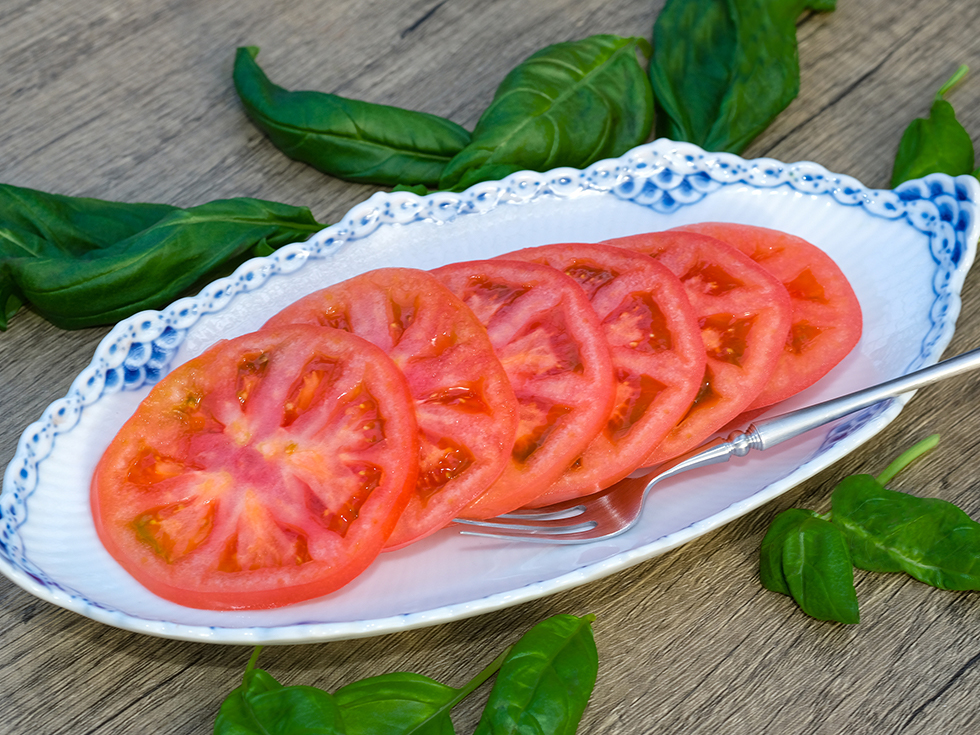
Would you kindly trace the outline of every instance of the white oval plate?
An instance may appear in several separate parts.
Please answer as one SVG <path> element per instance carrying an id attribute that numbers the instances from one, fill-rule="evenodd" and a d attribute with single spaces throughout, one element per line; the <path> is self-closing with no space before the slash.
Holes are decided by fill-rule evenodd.
<path id="1" fill-rule="evenodd" d="M 544 174 L 524 172 L 456 194 L 377 194 L 309 241 L 244 264 L 236 273 L 159 312 L 144 312 L 121 322 L 107 336 L 70 390 L 25 431 L 5 475 L 0 502 L 0 571 L 31 594 L 99 621 L 133 631 L 178 639 L 243 644 L 312 642 L 369 636 L 437 624 L 506 607 L 595 580 L 670 550 L 760 506 L 859 446 L 895 419 L 908 397 L 881 405 L 769 451 L 683 475 L 651 495 L 639 525 L 614 539 L 576 546 L 549 546 L 471 537 L 450 528 L 400 551 L 385 553 L 365 574 L 335 594 L 278 610 L 221 612 L 185 608 L 150 594 L 118 566 L 99 543 L 89 509 L 89 479 L 105 446 L 158 378 L 216 341 L 256 329 L 278 309 L 311 291 L 380 266 L 407 266 L 428 269 L 451 262 L 493 256 L 519 248 L 563 241 L 589 242 L 701 221 L 728 221 L 761 225 L 796 233 L 824 249 L 837 261 L 858 293 L 865 319 L 864 336 L 855 351 L 825 379 L 781 407 L 779 412 L 855 390 L 937 361 L 953 333 L 963 280 L 974 258 L 980 227 L 976 213 L 980 187 L 972 177 L 930 176 L 889 191 L 872 190 L 812 163 L 785 164 L 769 159 L 746 161 L 734 155 L 707 153 L 692 145 L 660 140 L 584 170 L 560 169 Z"/>

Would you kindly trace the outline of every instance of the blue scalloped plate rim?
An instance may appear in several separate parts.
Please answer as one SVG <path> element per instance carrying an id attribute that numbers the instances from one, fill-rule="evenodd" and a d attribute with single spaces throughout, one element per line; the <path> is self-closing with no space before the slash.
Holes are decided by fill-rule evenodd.
<path id="1" fill-rule="evenodd" d="M 876 190 L 810 162 L 787 164 L 770 159 L 746 160 L 730 154 L 708 153 L 692 145 L 659 140 L 583 170 L 564 168 L 545 173 L 521 172 L 500 181 L 477 184 L 462 194 L 438 193 L 423 197 L 408 193 L 378 193 L 308 241 L 284 247 L 268 257 L 249 261 L 229 277 L 216 280 L 196 296 L 179 300 L 164 310 L 143 312 L 119 323 L 98 346 L 92 361 L 76 378 L 66 396 L 53 402 L 22 434 L 15 456 L 6 469 L 0 501 L 0 572 L 35 596 L 110 625 L 157 636 L 224 643 L 293 643 L 361 637 L 432 625 L 499 609 L 596 580 L 672 549 L 759 506 L 842 457 L 873 436 L 897 416 L 909 396 L 867 409 L 829 428 L 801 462 L 755 492 L 667 533 L 610 551 L 586 553 L 558 573 L 536 579 L 532 576 L 509 588 L 447 602 L 347 620 L 333 619 L 320 604 L 298 613 L 286 624 L 269 624 L 260 616 L 212 613 L 213 621 L 188 623 L 175 615 L 136 614 L 80 589 L 35 560 L 38 549 L 24 541 L 34 531 L 29 506 L 57 443 L 68 441 L 95 408 L 121 394 L 137 395 L 162 377 L 195 338 L 202 350 L 208 335 L 187 339 L 205 324 L 215 322 L 219 334 L 234 313 L 237 301 L 312 268 L 311 263 L 342 261 L 360 242 L 380 240 L 384 248 L 420 227 L 455 226 L 489 215 L 521 218 L 544 208 L 543 224 L 559 224 L 551 210 L 561 202 L 593 203 L 629 217 L 635 206 L 672 226 L 675 217 L 703 203 L 734 196 L 739 207 L 775 191 L 790 202 L 805 201 L 820 212 L 859 212 L 860 221 L 898 223 L 927 244 L 931 275 L 931 299 L 916 349 L 904 361 L 903 373 L 936 362 L 951 338 L 960 307 L 959 293 L 975 255 L 980 228 L 977 215 L 980 186 L 974 178 L 933 175 L 903 184 L 895 190 Z M 439 535 L 423 542 L 422 558 L 437 545 L 458 542 Z M 494 545 L 489 552 L 507 559 L 504 547 Z M 407 559 L 377 564 L 412 565 L 412 551 Z M 434 267 L 422 255 L 411 255 L 423 267 Z M 474 247 L 478 255 L 491 246 L 482 242 Z M 195 622 L 210 614 L 194 611 Z"/>

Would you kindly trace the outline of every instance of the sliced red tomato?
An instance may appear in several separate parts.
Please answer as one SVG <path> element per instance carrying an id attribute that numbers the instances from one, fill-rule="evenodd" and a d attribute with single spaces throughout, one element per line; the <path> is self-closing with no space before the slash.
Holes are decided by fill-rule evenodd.
<path id="1" fill-rule="evenodd" d="M 155 386 L 105 452 L 93 478 L 91 500 L 97 531 L 107 550 L 132 576 L 160 597 L 191 607 L 231 610 L 277 607 L 324 595 L 341 587 L 366 568 L 380 552 L 410 496 L 416 480 L 417 429 L 407 382 L 392 361 L 378 348 L 351 334 L 310 326 L 298 326 L 258 332 L 220 343 L 174 370 Z"/>
<path id="2" fill-rule="evenodd" d="M 582 244 L 556 244 L 516 251 L 499 257 L 508 260 L 521 260 L 547 264 L 573 278 L 586 293 L 598 317 L 611 354 L 616 384 L 613 408 L 600 433 L 547 491 L 530 504 L 540 506 L 591 493 L 620 480 L 641 465 L 654 446 L 658 445 L 689 408 L 698 391 L 705 364 L 705 354 L 695 314 L 678 279 L 667 268 L 643 255 L 606 245 Z"/>
<path id="3" fill-rule="evenodd" d="M 808 387 L 825 375 L 845 357 L 857 343 L 862 333 L 862 316 L 859 302 L 846 277 L 834 261 L 819 248 L 803 239 L 780 231 L 754 226 L 726 223 L 703 223 L 676 228 L 715 237 L 735 247 L 780 280 L 788 291 L 792 306 L 792 322 L 782 355 L 767 385 L 748 408 L 753 409 L 764 407 L 785 399 Z"/>
<path id="4" fill-rule="evenodd" d="M 607 243 L 653 256 L 680 278 L 697 315 L 707 359 L 700 388 L 690 410 L 647 459 L 650 464 L 662 462 L 697 446 L 751 405 L 768 381 L 780 356 L 790 328 L 791 307 L 787 291 L 778 280 L 745 255 L 718 239 L 695 233 L 673 230 L 618 238 Z"/>
<path id="5" fill-rule="evenodd" d="M 484 329 L 472 311 L 433 276 L 421 270 L 394 268 L 371 271 L 309 295 L 292 304 L 267 322 L 266 328 L 293 323 L 313 323 L 344 329 L 363 337 L 383 349 L 403 372 L 413 395 L 420 437 L 419 474 L 415 490 L 385 548 L 398 548 L 443 528 L 505 470 L 513 447 L 519 411 L 513 389 Z"/>
<path id="6" fill-rule="evenodd" d="M 499 478 L 459 514 L 463 518 L 486 519 L 517 509 L 541 495 L 581 453 L 607 422 L 616 390 L 612 363 L 600 322 L 585 293 L 573 279 L 546 265 L 500 260 L 461 262 L 437 269 L 432 273 L 470 307 L 484 326 L 516 394 L 520 411 L 519 425 L 509 463 Z"/>

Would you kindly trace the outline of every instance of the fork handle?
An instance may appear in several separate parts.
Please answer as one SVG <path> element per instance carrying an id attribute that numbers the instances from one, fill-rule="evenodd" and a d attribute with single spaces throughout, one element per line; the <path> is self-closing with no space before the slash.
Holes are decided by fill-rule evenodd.
<path id="1" fill-rule="evenodd" d="M 881 401 L 980 367 L 980 347 L 934 365 L 874 386 L 830 400 L 771 418 L 751 423 L 745 431 L 734 431 L 725 439 L 718 437 L 657 467 L 648 481 L 646 491 L 663 480 L 688 470 L 729 461 L 732 456 L 744 456 L 752 450 L 764 450 Z"/>
<path id="2" fill-rule="evenodd" d="M 953 376 L 980 368 L 980 347 L 949 359 L 892 380 L 818 404 L 750 424 L 746 432 L 737 432 L 728 438 L 731 443 L 746 445 L 743 451 L 733 450 L 740 457 L 750 449 L 763 450 L 793 438 L 805 432 L 887 399 L 906 393 Z"/>

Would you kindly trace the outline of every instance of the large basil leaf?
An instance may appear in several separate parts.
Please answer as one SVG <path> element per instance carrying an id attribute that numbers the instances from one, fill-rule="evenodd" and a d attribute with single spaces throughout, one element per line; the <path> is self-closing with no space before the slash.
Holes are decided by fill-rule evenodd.
<path id="1" fill-rule="evenodd" d="M 8 321 L 23 303 L 7 259 L 38 255 L 52 246 L 67 256 L 80 256 L 94 249 L 105 248 L 148 227 L 177 208 L 161 204 L 129 204 L 49 194 L 30 189 L 0 184 L 0 330 L 6 329 Z"/>
<path id="2" fill-rule="evenodd" d="M 351 99 L 315 91 L 290 91 L 273 84 L 255 61 L 259 48 L 245 47 L 237 50 L 233 73 L 234 85 L 248 115 L 279 149 L 292 159 L 307 163 L 328 174 L 351 181 L 384 185 L 436 185 L 448 161 L 470 142 L 470 134 L 458 124 L 434 115 Z"/>
<path id="3" fill-rule="evenodd" d="M 859 568 L 881 572 L 905 572 L 927 584 L 947 590 L 980 590 L 980 525 L 953 504 L 934 498 L 922 498 L 886 489 L 872 476 L 859 475 L 845 478 L 832 494 L 832 512 L 835 524 L 844 530 L 853 562 Z"/>
<path id="4" fill-rule="evenodd" d="M 766 589 L 786 595 L 792 595 L 783 571 L 783 549 L 786 538 L 792 533 L 798 532 L 799 527 L 807 520 L 817 516 L 813 511 L 795 508 L 786 510 L 775 517 L 763 539 L 760 549 L 760 581 Z"/>
<path id="5" fill-rule="evenodd" d="M 638 50 L 648 57 L 651 49 L 646 39 L 599 35 L 578 41 L 555 44 L 533 54 L 505 77 L 495 94 L 493 102 L 481 116 L 469 145 L 448 164 L 439 182 L 439 188 L 460 191 L 477 182 L 499 178 L 524 169 L 543 171 L 559 166 L 584 167 L 600 159 L 619 155 L 647 140 L 653 121 L 653 92 L 637 57 Z"/>
<path id="6" fill-rule="evenodd" d="M 230 693 L 221 706 L 212 732 L 217 735 L 346 735 L 337 706 L 329 693 L 311 686 L 294 686 L 284 687 L 269 674 L 261 669 L 248 669 L 243 678 L 243 684 Z"/>
<path id="7" fill-rule="evenodd" d="M 465 695 L 458 690 L 421 675 L 401 672 L 363 679 L 338 689 L 334 695 L 349 735 L 454 735 L 454 730 L 449 712 Z"/>
<path id="8" fill-rule="evenodd" d="M 111 323 L 145 309 L 162 308 L 182 294 L 213 279 L 251 256 L 267 254 L 281 245 L 304 240 L 322 227 L 308 209 L 248 198 L 220 200 L 187 209 L 151 204 L 126 204 L 62 196 L 0 184 L 0 306 L 0 328 L 5 328 L 12 308 L 24 301 L 56 326 L 71 329 Z"/>
<path id="9" fill-rule="evenodd" d="M 455 735 L 449 711 L 498 671 L 509 652 L 508 648 L 459 690 L 420 675 L 400 672 L 373 677 L 355 682 L 336 691 L 334 696 L 347 728 L 347 735 Z"/>
<path id="10" fill-rule="evenodd" d="M 797 95 L 799 90 L 799 69 L 795 22 L 803 9 L 826 11 L 835 9 L 835 0 L 668 0 L 658 16 L 653 29 L 654 54 L 650 66 L 650 76 L 658 107 L 657 136 L 692 142 L 708 150 L 741 153 Z"/>
<path id="11" fill-rule="evenodd" d="M 962 66 L 938 91 L 931 107 L 928 118 L 917 118 L 906 128 L 900 141 L 892 173 L 891 186 L 895 187 L 905 181 L 934 173 L 944 173 L 954 176 L 972 173 L 975 166 L 974 148 L 970 135 L 956 118 L 954 107 L 943 97 L 966 73 L 968 67 Z"/>
<path id="12" fill-rule="evenodd" d="M 817 619 L 852 624 L 859 623 L 859 612 L 853 577 L 853 567 L 843 533 L 837 526 L 816 516 L 806 519 L 787 534 L 783 542 L 782 555 L 782 570 L 792 597 L 806 614 Z"/>
<path id="13" fill-rule="evenodd" d="M 547 619 L 530 630 L 512 649 L 503 663 L 476 731 L 476 735 L 574 735 L 589 699 L 597 677 L 598 659 L 591 627 L 594 616 L 576 617 L 568 615 L 559 615 Z"/>

